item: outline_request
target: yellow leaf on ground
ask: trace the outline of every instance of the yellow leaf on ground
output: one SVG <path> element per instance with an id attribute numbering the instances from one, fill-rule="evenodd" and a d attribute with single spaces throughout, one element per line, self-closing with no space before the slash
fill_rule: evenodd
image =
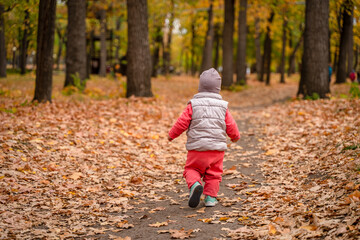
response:
<path id="1" fill-rule="evenodd" d="M 157 222 L 153 224 L 149 224 L 150 227 L 158 227 L 156 228 L 163 226 L 167 226 L 168 224 L 168 222 Z"/>
<path id="2" fill-rule="evenodd" d="M 269 150 L 264 154 L 268 156 L 269 155 L 273 155 L 277 153 L 279 151 L 275 149 L 271 149 Z"/>
<path id="3" fill-rule="evenodd" d="M 206 207 L 202 207 L 204 208 L 200 208 L 198 211 L 197 209 L 197 213 L 205 213 L 205 211 Z"/>
<path id="4" fill-rule="evenodd" d="M 74 180 L 78 180 L 79 178 L 83 176 L 81 172 L 74 172 L 73 174 L 68 177 L 69 178 Z"/>
<path id="5" fill-rule="evenodd" d="M 318 228 L 316 226 L 312 225 L 308 225 L 306 226 L 302 226 L 299 228 L 304 229 L 305 229 L 309 231 L 314 231 Z"/>
<path id="6" fill-rule="evenodd" d="M 269 227 L 269 233 L 270 235 L 274 235 L 278 232 L 277 231 L 274 225 L 270 224 L 269 223 L 268 229 Z"/>

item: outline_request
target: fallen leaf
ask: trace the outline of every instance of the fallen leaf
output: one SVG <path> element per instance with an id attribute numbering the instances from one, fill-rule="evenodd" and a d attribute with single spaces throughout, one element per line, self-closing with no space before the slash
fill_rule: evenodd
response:
<path id="1" fill-rule="evenodd" d="M 270 235 L 275 235 L 277 232 L 277 230 L 275 226 L 271 224 L 268 225 L 268 230 Z"/>
<path id="2" fill-rule="evenodd" d="M 318 228 L 316 226 L 312 225 L 305 225 L 307 226 L 302 226 L 299 228 L 304 229 L 305 229 L 309 231 L 314 231 Z"/>
<path id="3" fill-rule="evenodd" d="M 204 208 L 201 208 L 195 212 L 199 213 L 205 213 L 205 211 L 206 207 L 202 207 Z"/>
<path id="4" fill-rule="evenodd" d="M 149 224 L 150 227 L 156 227 L 157 228 L 163 226 L 167 226 L 168 224 L 168 222 L 157 222 L 153 224 Z"/>

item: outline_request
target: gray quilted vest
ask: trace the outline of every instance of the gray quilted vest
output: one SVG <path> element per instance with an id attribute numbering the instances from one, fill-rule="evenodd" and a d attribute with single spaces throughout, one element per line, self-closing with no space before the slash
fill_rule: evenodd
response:
<path id="1" fill-rule="evenodd" d="M 195 94 L 192 100 L 190 100 L 193 112 L 191 122 L 187 132 L 187 139 L 186 148 L 187 150 L 206 151 L 211 150 L 224 151 L 227 149 L 226 138 L 226 127 L 225 118 L 228 105 L 228 102 L 223 100 L 220 94 L 208 92 L 202 92 Z"/>

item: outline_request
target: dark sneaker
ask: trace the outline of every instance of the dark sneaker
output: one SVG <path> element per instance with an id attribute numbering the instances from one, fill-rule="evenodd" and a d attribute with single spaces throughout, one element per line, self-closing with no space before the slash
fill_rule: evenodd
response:
<path id="1" fill-rule="evenodd" d="M 200 201 L 200 198 L 203 192 L 203 187 L 199 182 L 195 182 L 190 189 L 190 193 L 188 205 L 189 205 L 189 207 L 193 208 L 197 207 Z"/>

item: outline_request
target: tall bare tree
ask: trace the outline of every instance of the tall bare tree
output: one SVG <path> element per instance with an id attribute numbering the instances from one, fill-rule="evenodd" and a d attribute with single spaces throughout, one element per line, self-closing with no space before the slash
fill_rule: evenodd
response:
<path id="1" fill-rule="evenodd" d="M 346 78 L 348 74 L 349 68 L 351 72 L 352 64 L 352 40 L 353 22 L 352 24 L 353 19 L 352 15 L 353 15 L 354 4 L 352 0 L 346 0 L 342 6 L 342 15 L 343 21 L 341 31 L 340 43 L 339 58 L 337 63 L 336 82 L 334 83 L 342 83 L 346 82 Z M 351 59 L 351 61 L 348 60 Z"/>
<path id="2" fill-rule="evenodd" d="M 261 46 L 260 41 L 261 35 L 259 23 L 259 18 L 255 18 L 255 47 L 256 65 L 256 69 L 257 77 L 260 81 L 261 75 L 260 77 L 261 73 L 262 60 L 261 55 Z"/>
<path id="3" fill-rule="evenodd" d="M 162 47 L 163 38 L 162 27 L 161 25 L 157 25 L 156 27 L 155 25 L 155 35 L 153 40 L 154 44 L 154 48 L 152 56 L 152 77 L 156 77 L 157 75 L 158 70 L 159 66 L 160 50 L 161 45 Z"/>
<path id="4" fill-rule="evenodd" d="M 21 75 L 24 75 L 26 72 L 26 62 L 27 58 L 28 42 L 28 37 L 30 29 L 30 14 L 28 8 L 26 8 L 25 11 L 25 15 L 23 23 L 24 25 L 24 29 L 22 33 L 22 36 L 20 48 L 20 57 L 19 61 L 20 71 Z M 27 0 L 26 3 L 27 5 L 29 2 L 29 0 Z"/>
<path id="5" fill-rule="evenodd" d="M 275 14 L 273 10 L 272 10 L 268 19 L 268 23 L 265 40 L 264 45 L 264 51 L 263 55 L 261 72 L 260 81 L 263 81 L 264 74 L 266 73 L 266 85 L 270 85 L 271 65 L 272 43 L 272 39 L 270 33 L 271 30 L 270 27 L 273 21 L 274 17 Z"/>
<path id="6" fill-rule="evenodd" d="M 301 78 L 299 86 L 298 94 L 302 94 L 305 96 L 313 96 L 317 93 L 319 97 L 326 98 L 329 91 L 330 93 L 328 79 L 329 74 L 328 67 L 328 61 L 329 47 L 328 43 L 329 33 L 328 35 L 329 27 L 329 0 L 307 0 L 306 3 L 305 24 L 304 43 L 304 50 L 302 60 Z"/>
<path id="7" fill-rule="evenodd" d="M 0 78 L 2 78 L 6 77 L 6 53 L 5 36 L 5 32 L 4 15 L 5 10 L 4 8 L 4 4 L 3 6 L 0 2 Z"/>
<path id="8" fill-rule="evenodd" d="M 233 72 L 234 74 L 233 65 L 233 42 L 234 22 L 234 18 L 235 0 L 225 0 L 225 12 L 224 10 L 225 17 L 223 33 L 223 63 L 222 82 L 222 86 L 224 87 L 228 87 L 232 85 L 233 83 Z"/>
<path id="9" fill-rule="evenodd" d="M 237 59 L 237 84 L 244 85 L 246 84 L 246 48 L 247 28 L 246 24 L 247 24 L 246 18 L 247 12 L 247 0 L 240 0 L 240 7 L 238 21 L 238 38 Z"/>
<path id="10" fill-rule="evenodd" d="M 107 76 L 106 75 L 106 66 L 107 56 L 106 37 L 106 31 L 107 27 L 106 22 L 106 11 L 105 9 L 101 9 L 99 12 L 100 28 L 100 66 L 99 75 L 103 77 Z"/>
<path id="11" fill-rule="evenodd" d="M 169 16 L 167 39 L 164 49 L 163 58 L 163 63 L 164 71 L 165 75 L 168 75 L 170 71 L 171 59 L 171 48 L 172 36 L 174 17 L 174 0 L 170 0 L 170 8 Z"/>
<path id="12" fill-rule="evenodd" d="M 283 14 L 282 37 L 282 47 L 281 56 L 280 71 L 280 75 L 281 75 L 280 79 L 280 83 L 285 83 L 285 57 L 286 41 L 287 37 L 286 39 L 287 30 L 286 32 L 288 22 L 286 18 L 285 11 Z"/>
<path id="13" fill-rule="evenodd" d="M 221 28 L 220 24 L 218 22 L 214 27 L 214 34 L 215 50 L 215 54 L 214 61 L 213 65 L 215 69 L 218 69 L 219 63 L 220 54 L 219 53 L 220 48 L 221 32 L 220 28 Z"/>
<path id="14" fill-rule="evenodd" d="M 36 62 L 37 64 L 36 73 L 35 92 L 33 101 L 44 102 L 51 102 L 52 84 L 53 62 L 54 33 L 55 28 L 56 8 L 56 4 L 57 0 L 40 0 L 39 5 L 38 27 L 37 40 Z"/>
<path id="15" fill-rule="evenodd" d="M 74 78 L 76 77 L 80 78 L 81 84 L 83 84 L 86 77 L 86 58 L 87 60 L 86 51 L 86 0 L 67 0 L 68 12 L 67 38 L 66 47 L 66 75 L 65 82 L 64 86 L 75 85 Z"/>
<path id="16" fill-rule="evenodd" d="M 147 0 L 127 0 L 128 20 L 128 54 L 127 77 L 127 91 L 126 96 L 129 97 L 133 95 L 141 97 L 149 97 L 153 96 L 151 89 L 151 59 L 148 35 L 148 15 Z"/>
<path id="17" fill-rule="evenodd" d="M 205 45 L 203 51 L 203 55 L 201 68 L 201 72 L 202 72 L 212 67 L 212 53 L 214 37 L 213 15 L 213 0 L 210 0 L 210 6 L 208 10 L 208 22 L 207 31 L 205 39 Z"/>

